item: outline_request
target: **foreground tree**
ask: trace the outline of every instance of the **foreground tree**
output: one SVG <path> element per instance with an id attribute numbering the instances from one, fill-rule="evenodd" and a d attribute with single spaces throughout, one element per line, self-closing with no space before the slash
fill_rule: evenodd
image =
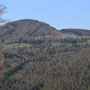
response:
<path id="1" fill-rule="evenodd" d="M 3 49 L 3 45 L 4 44 L 0 43 L 0 76 L 2 74 L 4 70 L 3 65 L 3 57 L 2 53 Z M 0 26 L 4 21 L 5 23 L 5 19 L 2 18 L 2 16 L 5 12 L 6 7 L 4 5 L 0 4 Z"/>
<path id="2" fill-rule="evenodd" d="M 0 24 L 6 21 L 5 20 L 5 19 L 2 18 L 2 16 L 5 12 L 6 8 L 4 5 L 0 4 Z"/>

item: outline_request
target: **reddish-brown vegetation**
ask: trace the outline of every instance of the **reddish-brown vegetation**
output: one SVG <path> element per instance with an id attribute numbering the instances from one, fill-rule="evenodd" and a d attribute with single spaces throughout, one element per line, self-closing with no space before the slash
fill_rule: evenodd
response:
<path id="1" fill-rule="evenodd" d="M 3 46 L 0 42 L 0 75 L 4 72 L 3 59 L 3 53 L 2 55 L 3 47 Z"/>

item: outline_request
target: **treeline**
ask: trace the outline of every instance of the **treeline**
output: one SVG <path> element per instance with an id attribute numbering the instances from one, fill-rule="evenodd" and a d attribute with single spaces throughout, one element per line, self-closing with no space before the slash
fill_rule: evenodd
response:
<path id="1" fill-rule="evenodd" d="M 68 34 L 75 34 L 79 36 L 90 36 L 90 30 L 80 29 L 62 29 L 60 32 Z"/>

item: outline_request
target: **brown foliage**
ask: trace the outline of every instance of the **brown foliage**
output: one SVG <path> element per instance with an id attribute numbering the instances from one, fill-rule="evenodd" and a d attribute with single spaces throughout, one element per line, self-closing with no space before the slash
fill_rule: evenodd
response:
<path id="1" fill-rule="evenodd" d="M 0 64 L 0 70 L 3 70 L 3 66 L 4 65 Z"/>
<path id="2" fill-rule="evenodd" d="M 8 81 L 6 78 L 5 83 L 4 87 L 5 86 L 10 90 L 14 88 L 18 90 L 88 90 L 88 89 L 90 85 L 90 79 L 89 75 L 90 71 L 90 54 L 89 56 L 90 51 L 90 47 L 85 48 L 79 47 L 55 47 L 51 46 L 45 47 L 45 45 L 44 43 L 44 48 L 42 45 L 34 47 L 28 48 L 6 50 L 4 54 L 5 54 L 6 60 L 4 64 L 6 68 L 10 68 L 8 72 L 5 73 L 5 74 L 9 79 Z M 9 82 L 9 87 L 8 85 Z"/>
<path id="3" fill-rule="evenodd" d="M 2 74 L 4 70 L 4 66 L 3 65 L 2 60 L 1 60 L 0 65 L 0 76 Z M 2 58 L 3 56 L 2 52 L 3 50 L 3 46 L 0 42 L 0 59 L 2 59 L 4 58 Z"/>

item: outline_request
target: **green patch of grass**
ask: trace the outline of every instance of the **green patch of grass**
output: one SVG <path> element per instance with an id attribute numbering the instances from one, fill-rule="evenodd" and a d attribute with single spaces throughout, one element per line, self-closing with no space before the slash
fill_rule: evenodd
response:
<path id="1" fill-rule="evenodd" d="M 7 48 L 20 48 L 31 47 L 33 45 L 31 44 L 19 43 L 13 43 L 15 44 L 9 44 L 4 46 Z"/>
<path id="2" fill-rule="evenodd" d="M 71 46 L 74 44 L 68 43 L 62 43 L 58 42 L 54 42 L 50 44 L 53 46 L 69 46 L 67 45 Z"/>
<path id="3" fill-rule="evenodd" d="M 89 41 L 78 43 L 76 44 L 78 45 L 86 45 L 86 44 L 90 45 L 90 40 L 87 40 Z"/>
<path id="4" fill-rule="evenodd" d="M 80 37 L 74 34 L 62 34 L 61 38 L 62 36 L 62 39 L 69 38 L 80 38 Z"/>
<path id="5" fill-rule="evenodd" d="M 67 34 L 62 34 L 61 38 L 62 36 L 63 40 L 64 38 L 68 38 L 69 35 Z"/>
<path id="6" fill-rule="evenodd" d="M 90 90 L 90 87 L 88 87 L 88 90 Z"/>

